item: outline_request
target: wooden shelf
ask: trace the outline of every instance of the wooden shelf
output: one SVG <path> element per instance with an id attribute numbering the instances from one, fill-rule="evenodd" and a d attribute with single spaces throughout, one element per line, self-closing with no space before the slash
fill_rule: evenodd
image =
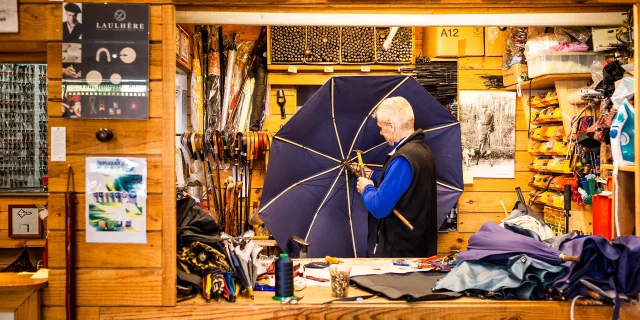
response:
<path id="1" fill-rule="evenodd" d="M 399 72 L 399 68 L 403 67 L 407 67 L 409 68 L 414 66 L 413 64 L 401 65 L 402 64 L 394 65 L 376 65 L 372 64 L 354 65 L 310 65 L 288 64 L 271 64 L 266 68 L 270 71 L 282 71 L 287 72 L 290 66 L 296 67 L 298 72 L 303 71 L 317 71 L 324 72 L 325 67 L 332 67 L 334 71 L 355 71 L 360 72 L 362 67 L 369 67 L 371 71 L 394 71 Z"/>
<path id="2" fill-rule="evenodd" d="M 635 166 L 619 166 L 619 171 L 631 172 L 635 172 Z M 613 164 L 601 164 L 600 168 L 607 170 L 613 170 L 614 167 Z"/>
<path id="3" fill-rule="evenodd" d="M 0 248 L 13 248 L 34 247 L 44 247 L 45 240 L 43 239 L 8 239 L 4 238 L 6 239 L 0 239 Z"/>
<path id="4" fill-rule="evenodd" d="M 181 70 L 189 74 L 191 73 L 191 67 L 186 65 L 186 64 L 179 60 L 176 60 L 176 67 Z"/>
<path id="5" fill-rule="evenodd" d="M 531 89 L 533 90 L 553 88 L 556 81 L 586 80 L 590 80 L 592 76 L 590 73 L 581 73 L 579 74 L 557 74 L 541 76 L 536 78 L 529 81 L 523 81 L 521 84 L 521 90 L 527 90 Z M 510 91 L 516 91 L 518 85 L 512 85 L 505 88 L 505 90 Z"/>

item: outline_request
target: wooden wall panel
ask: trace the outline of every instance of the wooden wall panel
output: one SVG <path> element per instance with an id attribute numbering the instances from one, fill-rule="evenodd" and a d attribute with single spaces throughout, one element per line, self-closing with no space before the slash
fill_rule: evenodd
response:
<path id="1" fill-rule="evenodd" d="M 163 129 L 162 134 L 157 134 L 163 138 L 162 146 L 163 156 L 163 178 L 162 182 L 163 192 L 163 229 L 162 250 L 161 291 L 160 289 L 161 299 L 160 304 L 166 306 L 174 306 L 176 302 L 176 219 L 176 202 L 175 198 L 176 190 L 175 183 L 176 177 L 175 130 L 175 87 L 176 65 L 175 60 L 175 8 L 171 6 L 163 6 L 161 14 L 164 24 L 162 32 L 163 52 L 162 70 L 163 82 Z"/>
<path id="2" fill-rule="evenodd" d="M 49 230 L 56 230 L 60 231 L 65 229 L 64 212 L 64 193 L 51 193 L 49 196 L 49 213 L 48 226 Z M 163 198 L 162 194 L 149 194 L 147 200 L 147 231 L 162 231 L 162 198 Z M 84 207 L 86 205 L 84 192 L 77 194 L 79 203 L 77 205 L 76 230 L 85 230 L 86 220 Z"/>
<path id="3" fill-rule="evenodd" d="M 66 139 L 67 155 L 94 155 L 98 156 L 119 155 L 162 155 L 162 140 L 163 122 L 161 119 L 139 120 L 122 120 L 106 122 L 102 120 L 50 118 L 49 121 L 49 128 L 54 127 L 66 127 Z M 106 127 L 112 131 L 114 136 L 111 141 L 103 143 L 97 141 L 95 135 L 98 129 Z"/>
<path id="4" fill-rule="evenodd" d="M 64 193 L 66 189 L 68 164 L 72 164 L 75 174 L 75 188 L 78 193 L 76 228 L 75 292 L 77 299 L 79 319 L 98 319 L 100 306 L 171 306 L 175 304 L 175 246 L 175 221 L 174 142 L 175 60 L 175 33 L 174 6 L 150 5 L 149 106 L 149 120 L 121 120 L 61 119 L 61 22 L 61 4 L 42 3 L 36 6 L 51 13 L 55 22 L 44 19 L 54 30 L 52 34 L 42 36 L 43 41 L 47 41 L 47 59 L 49 66 L 49 125 L 66 127 L 67 162 L 49 162 L 50 187 L 49 202 L 50 217 L 49 258 L 51 267 L 49 287 L 43 291 L 44 319 L 60 319 L 65 317 L 64 303 L 65 265 L 64 240 L 65 231 L 64 216 Z M 148 174 L 147 223 L 147 244 L 117 244 L 85 243 L 85 158 L 91 156 L 122 156 L 146 158 Z M 96 131 L 104 126 L 114 132 L 114 137 L 109 143 L 99 143 L 95 137 Z M 162 0 L 150 2 L 170 3 L 170 1 Z M 39 0 L 23 0 L 39 3 Z"/>
<path id="5" fill-rule="evenodd" d="M 78 307 L 107 306 L 161 306 L 162 286 L 162 269 L 76 269 L 76 298 Z M 43 290 L 43 305 L 48 306 L 64 306 L 64 292 L 66 275 L 64 269 L 50 269 L 48 287 Z"/>
<path id="6" fill-rule="evenodd" d="M 515 139 L 515 174 L 513 179 L 498 179 L 474 178 L 474 185 L 465 185 L 464 191 L 459 202 L 458 229 L 459 234 L 467 237 L 478 230 L 483 223 L 490 221 L 498 223 L 506 217 L 501 202 L 503 202 L 507 212 L 510 212 L 517 198 L 515 187 L 520 186 L 526 199 L 530 198 L 528 194 L 532 188 L 527 185 L 533 174 L 528 167 L 533 157 L 527 152 L 528 142 L 528 124 L 520 98 L 516 98 Z M 501 57 L 467 57 L 458 59 L 458 66 L 459 70 L 458 77 L 459 90 L 488 90 L 483 83 L 487 80 L 479 77 L 483 75 L 501 75 L 500 67 L 502 62 Z"/>
<path id="7" fill-rule="evenodd" d="M 42 307 L 42 320 L 66 320 L 66 312 L 65 307 Z M 88 320 L 99 320 L 100 316 L 100 307 L 81 307 L 76 309 L 76 315 L 77 319 Z"/>
<path id="8" fill-rule="evenodd" d="M 90 243 L 85 242 L 86 233 L 83 230 L 76 232 L 76 259 L 75 264 L 76 268 L 162 268 L 161 261 L 162 234 L 159 232 L 147 232 L 147 244 L 131 244 L 124 246 L 122 244 Z M 63 257 L 65 253 L 65 231 L 50 231 L 48 240 L 49 256 Z M 50 268 L 65 268 L 65 260 L 61 259 L 51 259 Z"/>

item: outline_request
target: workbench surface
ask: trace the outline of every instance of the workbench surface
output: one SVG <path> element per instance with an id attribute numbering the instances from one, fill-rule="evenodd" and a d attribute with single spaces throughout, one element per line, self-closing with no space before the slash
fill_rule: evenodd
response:
<path id="1" fill-rule="evenodd" d="M 214 300 L 208 303 L 200 296 L 180 303 L 174 308 L 112 308 L 104 307 L 100 308 L 101 319 L 175 319 L 288 319 L 292 318 L 315 319 L 449 319 L 569 319 L 571 302 L 549 301 L 521 301 L 517 300 L 501 301 L 466 297 L 450 300 L 407 303 L 403 301 L 393 301 L 380 297 L 375 297 L 359 302 L 328 302 L 335 299 L 331 295 L 331 288 L 327 286 L 309 286 L 303 290 L 295 292 L 296 296 L 304 296 L 297 305 L 283 304 L 272 299 L 274 292 L 256 292 L 254 301 L 246 296 L 239 296 L 234 304 L 223 300 L 219 303 Z M 575 306 L 575 319 L 611 319 L 613 306 Z M 625 304 L 621 312 L 621 319 L 640 319 L 640 308 Z M 350 297 L 371 295 L 351 285 L 349 292 Z M 294 265 L 301 262 L 305 263 L 309 261 L 294 260 Z M 365 259 L 358 259 L 359 263 Z"/>

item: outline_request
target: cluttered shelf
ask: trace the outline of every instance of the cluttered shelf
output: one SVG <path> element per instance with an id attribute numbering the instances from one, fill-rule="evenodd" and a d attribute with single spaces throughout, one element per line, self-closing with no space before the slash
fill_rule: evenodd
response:
<path id="1" fill-rule="evenodd" d="M 587 80 L 591 79 L 592 75 L 588 73 L 580 73 L 576 74 L 553 74 L 537 77 L 533 79 L 521 82 L 520 86 L 521 90 L 530 90 L 545 89 L 554 87 L 555 81 L 578 80 Z M 505 88 L 506 91 L 517 91 L 517 84 L 515 85 L 511 85 Z"/>
<path id="2" fill-rule="evenodd" d="M 361 71 L 365 72 L 370 71 L 399 71 L 399 68 L 411 68 L 415 65 L 407 64 L 409 65 L 369 65 L 365 64 L 361 65 L 295 65 L 271 64 L 267 66 L 269 71 L 290 71 L 290 68 L 293 67 L 298 71 L 317 71 L 324 72 L 327 68 L 333 71 Z"/>
<path id="3" fill-rule="evenodd" d="M 630 172 L 635 172 L 635 166 L 619 166 L 619 170 L 621 171 Z M 607 170 L 612 170 L 614 169 L 614 165 L 612 164 L 603 164 L 602 163 L 601 168 Z"/>

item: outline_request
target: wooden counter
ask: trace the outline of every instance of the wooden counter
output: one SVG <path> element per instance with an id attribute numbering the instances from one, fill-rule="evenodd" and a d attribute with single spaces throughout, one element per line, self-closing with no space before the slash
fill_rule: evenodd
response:
<path id="1" fill-rule="evenodd" d="M 240 296 L 234 304 L 224 301 L 207 303 L 200 297 L 180 303 L 174 308 L 118 308 L 100 307 L 100 319 L 116 320 L 133 319 L 275 319 L 409 319 L 569 319 L 571 302 L 543 301 L 532 302 L 526 301 L 494 301 L 466 297 L 452 300 L 409 303 L 398 301 L 391 301 L 377 296 L 360 302 L 346 302 L 322 304 L 333 299 L 329 287 L 309 287 L 295 294 L 304 297 L 297 305 L 284 305 L 272 299 L 274 292 L 256 292 L 255 300 Z M 575 310 L 575 319 L 611 319 L 613 306 L 577 306 Z M 634 311 L 629 304 L 622 307 L 620 319 L 638 319 L 640 315 L 640 307 Z M 360 296 L 369 294 L 352 286 L 349 290 L 349 296 Z"/>
<path id="2" fill-rule="evenodd" d="M 0 273 L 0 318 L 5 319 L 36 320 L 41 319 L 40 304 L 40 289 L 46 287 L 48 279 L 31 279 L 32 274 L 19 275 L 16 273 Z"/>

